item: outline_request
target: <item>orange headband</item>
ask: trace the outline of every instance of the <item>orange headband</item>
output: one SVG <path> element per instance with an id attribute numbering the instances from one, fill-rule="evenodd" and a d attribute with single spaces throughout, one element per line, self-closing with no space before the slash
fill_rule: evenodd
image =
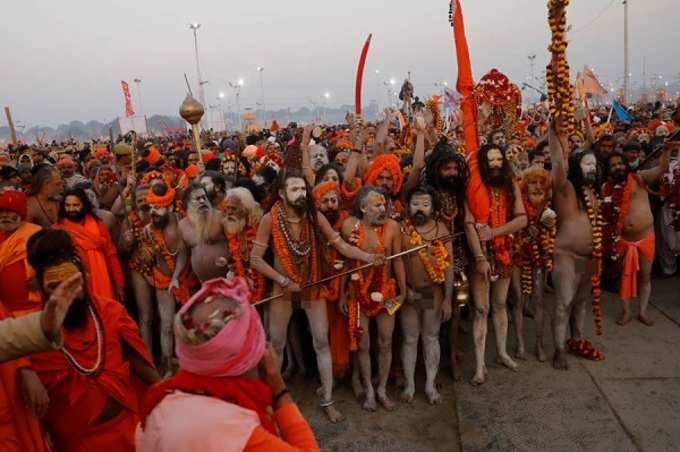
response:
<path id="1" fill-rule="evenodd" d="M 328 181 L 320 184 L 315 187 L 313 193 L 315 200 L 315 204 L 316 208 L 319 208 L 321 199 L 327 194 L 334 191 L 339 194 L 340 192 L 340 188 L 337 182 L 332 181 Z"/>
<path id="2" fill-rule="evenodd" d="M 160 196 L 155 194 L 151 189 L 146 196 L 146 201 L 152 206 L 158 208 L 171 206 L 175 199 L 175 190 L 169 187 L 164 195 Z"/>
<path id="3" fill-rule="evenodd" d="M 44 272 L 43 279 L 43 283 L 44 287 L 49 287 L 52 285 L 58 284 L 62 282 L 74 274 L 80 272 L 76 265 L 71 262 L 64 262 L 60 264 L 49 268 Z"/>

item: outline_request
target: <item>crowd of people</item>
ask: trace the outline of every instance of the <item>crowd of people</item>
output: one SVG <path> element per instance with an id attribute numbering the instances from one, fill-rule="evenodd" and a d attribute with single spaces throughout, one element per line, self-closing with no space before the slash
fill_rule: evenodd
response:
<path id="1" fill-rule="evenodd" d="M 416 366 L 422 361 L 425 372 L 424 396 L 432 406 L 442 402 L 436 385 L 441 362 L 446 362 L 455 380 L 463 379 L 459 341 L 462 320 L 471 319 L 474 350 L 473 386 L 488 380 L 485 352 L 490 311 L 499 363 L 516 372 L 532 347 L 539 362 L 549 359 L 544 340 L 546 319 L 554 338 L 553 367 L 567 370 L 569 353 L 591 360 L 605 359 L 584 334 L 587 306 L 592 304 L 596 333 L 602 334 L 601 290 L 617 292 L 621 300 L 620 326 L 636 319 L 649 327 L 655 323 L 648 310 L 653 271 L 664 277 L 676 277 L 680 242 L 680 143 L 673 137 L 680 119 L 680 106 L 664 101 L 635 105 L 633 121 L 619 121 L 607 107 L 578 106 L 578 128 L 568 135 L 550 119 L 544 103 L 527 108 L 516 121 L 479 125 L 479 150 L 466 149 L 462 124 L 442 119 L 436 100 L 384 111 L 382 119 L 370 123 L 348 113 L 345 124 L 271 126 L 266 129 L 229 133 L 202 132 L 199 148 L 190 136 L 124 136 L 115 141 L 9 146 L 0 153 L 0 310 L 2 337 L 0 373 L 0 447 L 3 451 L 176 450 L 319 450 L 313 433 L 290 396 L 285 380 L 312 364 L 303 344 L 310 339 L 320 382 L 319 405 L 332 424 L 345 418 L 334 404 L 333 389 L 346 380 L 365 411 L 391 410 L 414 401 Z M 535 322 L 536 340 L 524 338 L 527 318 Z M 508 323 L 514 326 L 516 349 L 508 351 Z M 555 293 L 555 309 L 545 309 L 544 293 Z M 390 393 L 394 382 L 400 388 L 399 403 Z"/>

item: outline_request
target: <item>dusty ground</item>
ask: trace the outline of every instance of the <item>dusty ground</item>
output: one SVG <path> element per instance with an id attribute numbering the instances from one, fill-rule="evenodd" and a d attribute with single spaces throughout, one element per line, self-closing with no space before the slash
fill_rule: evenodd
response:
<path id="1" fill-rule="evenodd" d="M 336 392 L 337 407 L 348 417 L 344 424 L 332 425 L 325 421 L 314 392 L 317 386 L 315 378 L 298 379 L 292 386 L 293 393 L 311 424 L 323 451 L 545 451 L 680 451 L 680 278 L 654 281 L 651 311 L 657 325 L 649 328 L 635 321 L 624 327 L 614 324 L 620 309 L 613 295 L 607 293 L 603 298 L 605 336 L 594 337 L 591 314 L 587 321 L 587 335 L 606 355 L 605 362 L 589 362 L 570 356 L 570 371 L 557 372 L 547 363 L 539 363 L 532 357 L 521 363 L 520 371 L 515 373 L 493 364 L 495 352 L 493 331 L 489 333 L 487 352 L 489 379 L 484 386 L 476 388 L 466 382 L 456 383 L 445 372 L 441 372 L 438 380 L 444 400 L 440 406 L 430 407 L 420 391 L 413 405 L 400 405 L 396 412 L 388 413 L 380 409 L 375 413 L 364 413 L 347 386 L 341 386 Z M 467 379 L 471 376 L 473 355 L 470 335 L 462 335 Z M 529 318 L 526 322 L 527 347 L 532 350 L 535 327 Z M 399 391 L 392 385 L 389 393 L 396 399 Z M 510 333 L 509 349 L 514 349 L 514 334 Z M 548 340 L 548 350 L 552 353 L 552 341 Z M 417 387 L 422 392 L 422 377 Z"/>

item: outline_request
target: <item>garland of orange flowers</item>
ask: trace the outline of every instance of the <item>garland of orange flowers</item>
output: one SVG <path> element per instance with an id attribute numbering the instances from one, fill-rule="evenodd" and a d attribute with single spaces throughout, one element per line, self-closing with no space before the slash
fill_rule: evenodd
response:
<path id="1" fill-rule="evenodd" d="M 603 206 L 602 211 L 605 222 L 604 231 L 604 236 L 606 239 L 604 243 L 604 254 L 616 260 L 620 257 L 619 252 L 619 244 L 624 222 L 630 207 L 630 197 L 635 179 L 635 176 L 631 173 L 624 184 L 608 182 L 604 185 L 603 192 Z"/>
<path id="2" fill-rule="evenodd" d="M 507 201 L 507 196 L 501 189 L 493 188 L 490 191 L 490 228 L 497 228 L 507 223 L 508 218 Z M 511 262 L 510 250 L 512 245 L 512 239 L 508 234 L 502 236 L 498 236 L 493 239 L 493 250 L 495 261 L 501 264 L 505 267 L 509 266 Z"/>
<path id="3" fill-rule="evenodd" d="M 170 272 L 174 272 L 176 263 L 175 258 L 169 251 L 162 233 L 162 229 L 156 228 L 152 224 L 150 228 L 151 232 L 151 243 L 154 253 L 160 255 L 163 259 L 168 267 Z"/>
<path id="4" fill-rule="evenodd" d="M 439 240 L 434 240 L 429 245 L 432 250 L 431 254 L 435 259 L 434 265 L 426 248 L 421 249 L 417 253 L 423 266 L 428 274 L 432 282 L 439 284 L 444 283 L 446 278 L 446 270 L 450 265 L 450 257 L 447 249 L 443 242 Z M 404 219 L 404 224 L 405 230 L 409 237 L 409 242 L 412 246 L 417 247 L 423 245 L 424 241 L 422 236 L 408 219 Z"/>
<path id="5" fill-rule="evenodd" d="M 385 266 L 373 266 L 364 272 L 354 272 L 349 280 L 353 287 L 353 292 L 356 302 L 348 302 L 350 347 L 350 351 L 356 351 L 358 347 L 358 340 L 364 332 L 358 325 L 360 316 L 359 309 L 362 307 L 367 316 L 372 317 L 378 314 L 384 307 L 385 302 L 396 295 L 396 287 L 395 280 L 387 277 Z M 363 224 L 357 222 L 352 231 L 350 238 L 350 242 L 354 243 L 357 247 L 363 249 L 366 236 Z M 378 237 L 378 246 L 374 254 L 384 254 L 386 229 L 384 225 L 374 229 Z M 371 293 L 382 293 L 382 300 L 378 302 L 371 299 Z"/>
<path id="6" fill-rule="evenodd" d="M 680 164 L 674 167 L 672 175 L 672 181 L 665 177 L 664 178 L 661 191 L 672 214 L 672 225 L 675 232 L 680 232 Z"/>
<path id="7" fill-rule="evenodd" d="M 529 227 L 523 229 L 518 233 L 515 251 L 515 262 L 520 266 L 520 276 L 522 295 L 530 295 L 533 291 L 533 271 L 535 267 L 540 266 L 546 273 L 552 271 L 556 232 L 556 227 L 547 227 L 540 222 L 538 212 L 535 206 L 528 200 L 527 195 L 523 192 L 522 197 L 528 219 L 529 225 L 533 225 L 540 232 L 536 238 L 531 235 Z M 549 202 L 546 207 L 550 206 Z"/>
<path id="8" fill-rule="evenodd" d="M 551 116 L 556 119 L 562 119 L 562 123 L 565 128 L 562 132 L 569 134 L 573 133 L 575 129 L 574 108 L 574 89 L 570 81 L 570 69 L 566 57 L 566 51 L 568 44 L 566 38 L 567 27 L 566 8 L 569 4 L 570 0 L 548 0 L 548 20 L 552 36 L 551 43 L 549 49 L 552 54 L 552 58 L 546 69 L 546 80 L 548 95 L 549 108 Z"/>
<path id="9" fill-rule="evenodd" d="M 601 275 L 602 271 L 603 241 L 603 234 L 602 229 L 604 221 L 601 212 L 596 211 L 584 187 L 582 194 L 586 205 L 586 209 L 592 232 L 593 240 L 593 248 L 592 255 L 595 265 L 595 269 L 591 278 L 592 288 L 592 300 L 593 312 L 595 320 L 595 329 L 597 335 L 602 335 L 603 332 L 601 306 Z"/>
<path id="10" fill-rule="evenodd" d="M 230 255 L 233 259 L 234 271 L 236 275 L 244 278 L 248 281 L 251 291 L 250 299 L 252 304 L 264 298 L 266 288 L 265 279 L 263 274 L 251 268 L 245 268 L 244 261 L 241 251 L 241 239 L 240 234 L 230 234 L 227 236 Z M 247 228 L 245 236 L 247 252 L 249 257 L 252 250 L 258 227 L 254 225 Z"/>
<path id="11" fill-rule="evenodd" d="M 294 240 L 288 235 L 286 214 L 285 207 L 278 201 L 271 207 L 272 229 L 272 239 L 276 255 L 279 259 L 287 277 L 294 282 L 301 285 L 307 282 L 318 280 L 319 270 L 318 253 L 316 247 L 316 242 L 310 219 L 305 217 L 302 231 L 298 240 Z M 308 246 L 307 250 L 300 253 L 300 257 L 303 262 L 296 266 L 293 262 L 291 253 L 296 252 L 298 246 Z M 310 269 L 311 273 L 306 275 L 298 272 L 298 267 L 304 270 L 309 267 L 307 264 L 310 259 L 311 253 L 311 265 Z M 310 294 L 314 298 L 313 294 L 318 294 L 318 288 L 313 288 Z"/>
<path id="12" fill-rule="evenodd" d="M 330 269 L 328 275 L 323 276 L 329 276 L 335 274 L 344 267 L 344 261 L 338 259 L 339 255 L 338 251 L 328 242 L 321 252 L 326 265 L 323 268 Z M 334 278 L 327 284 L 321 285 L 321 298 L 327 301 L 337 301 L 340 295 L 341 283 L 341 278 Z M 335 231 L 339 231 L 343 223 L 349 216 L 348 212 L 344 210 L 341 210 L 339 217 L 333 226 Z"/>
<path id="13" fill-rule="evenodd" d="M 140 248 L 140 251 L 144 251 L 144 248 L 149 248 L 150 244 L 143 232 L 145 226 L 141 219 L 135 211 L 131 210 L 128 215 L 130 229 L 134 236 L 136 241 Z M 130 268 L 138 273 L 149 276 L 152 274 L 153 270 L 151 265 L 147 261 L 137 254 L 130 260 Z"/>

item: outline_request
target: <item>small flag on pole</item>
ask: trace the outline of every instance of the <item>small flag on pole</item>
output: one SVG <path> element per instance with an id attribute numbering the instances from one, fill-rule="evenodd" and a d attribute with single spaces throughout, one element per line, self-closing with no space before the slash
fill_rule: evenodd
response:
<path id="1" fill-rule="evenodd" d="M 128 83 L 125 81 L 121 81 L 121 84 L 123 92 L 125 103 L 125 108 L 126 118 L 130 118 L 134 117 L 135 113 L 133 109 L 132 103 L 131 96 Z"/>
<path id="2" fill-rule="evenodd" d="M 633 115 L 626 110 L 618 101 L 614 100 L 613 101 L 613 109 L 617 116 L 620 122 L 628 122 L 633 120 L 634 119 Z"/>

